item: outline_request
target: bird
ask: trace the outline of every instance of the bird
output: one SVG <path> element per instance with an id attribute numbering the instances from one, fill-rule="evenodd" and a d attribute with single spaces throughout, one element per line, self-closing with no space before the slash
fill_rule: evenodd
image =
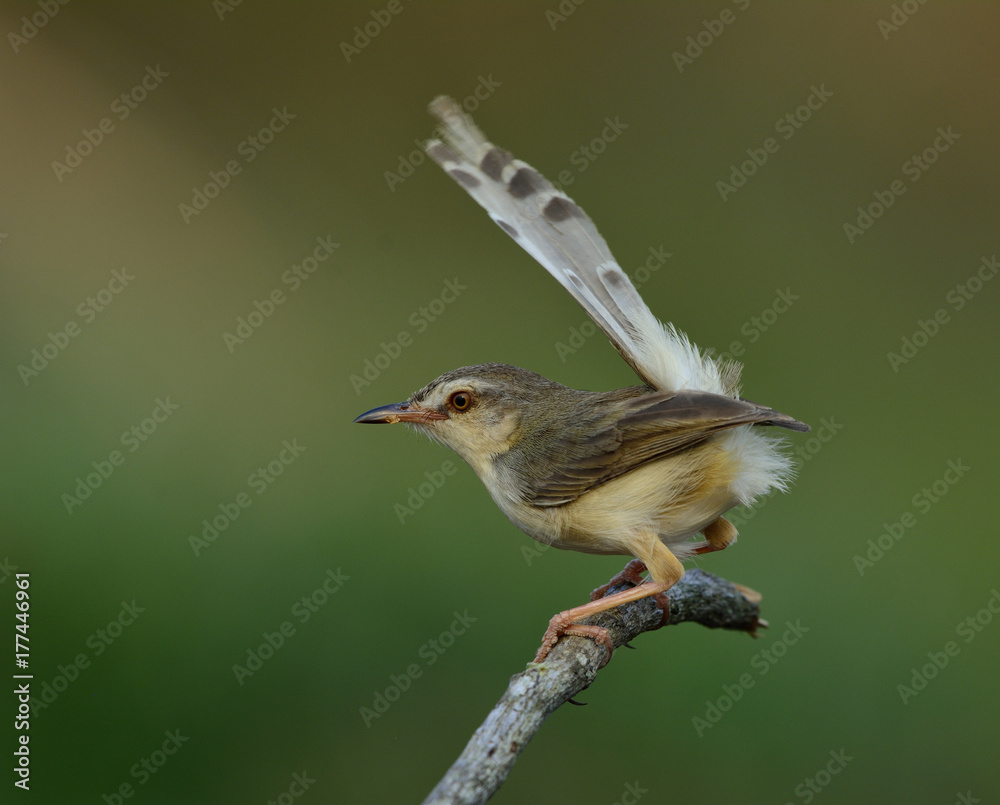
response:
<path id="1" fill-rule="evenodd" d="M 370 424 L 404 423 L 457 453 L 472 468 L 506 518 L 533 539 L 558 548 L 593 554 L 633 556 L 622 572 L 592 593 L 591 602 L 559 612 L 550 621 L 533 662 L 541 663 L 563 635 L 582 635 L 604 646 L 608 662 L 614 647 L 606 629 L 577 621 L 628 602 L 653 595 L 667 620 L 669 608 L 668 590 L 684 575 L 684 559 L 726 548 L 736 540 L 737 528 L 723 515 L 736 505 L 749 505 L 772 490 L 787 491 L 795 468 L 769 425 L 805 433 L 810 427 L 797 419 L 740 397 L 741 364 L 699 349 L 681 330 L 656 319 L 618 263 L 590 217 L 540 172 L 490 142 L 460 105 L 445 95 L 432 100 L 428 110 L 440 121 L 439 136 L 425 143 L 426 153 L 487 212 L 496 224 L 555 277 L 600 328 L 642 382 L 614 391 L 577 391 L 531 371 L 506 364 L 488 363 L 447 371 L 402 402 L 373 408 L 353 421 Z M 624 579 L 635 586 L 609 595 L 608 588 Z"/>

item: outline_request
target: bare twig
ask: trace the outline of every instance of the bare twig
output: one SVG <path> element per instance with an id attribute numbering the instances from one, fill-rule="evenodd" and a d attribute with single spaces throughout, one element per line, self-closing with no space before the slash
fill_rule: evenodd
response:
<path id="1" fill-rule="evenodd" d="M 529 664 L 527 669 L 511 678 L 508 689 L 472 737 L 465 749 L 425 801 L 423 805 L 469 805 L 486 802 L 502 785 L 520 753 L 551 713 L 593 682 L 605 659 L 605 649 L 591 640 L 574 635 L 562 638 L 542 664 Z M 753 634 L 766 623 L 759 619 L 759 596 L 751 591 L 695 568 L 687 572 L 669 592 L 669 625 L 690 621 L 709 627 L 745 631 Z M 582 621 L 607 628 L 616 648 L 631 641 L 641 633 L 660 628 L 663 614 L 652 598 L 644 598 Z M 624 583 L 609 589 L 608 594 L 630 588 L 630 584 Z"/>

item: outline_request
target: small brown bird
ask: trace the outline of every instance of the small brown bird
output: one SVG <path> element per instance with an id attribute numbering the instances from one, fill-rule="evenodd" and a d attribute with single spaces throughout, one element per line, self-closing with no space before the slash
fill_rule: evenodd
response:
<path id="1" fill-rule="evenodd" d="M 452 99 L 440 96 L 429 108 L 443 123 L 446 143 L 433 139 L 425 149 L 489 214 L 492 219 L 556 278 L 584 308 L 644 383 L 609 393 L 573 390 L 527 370 L 501 364 L 483 364 L 447 372 L 401 403 L 373 409 L 354 420 L 363 423 L 404 422 L 457 452 L 475 471 L 505 515 L 532 538 L 556 547 L 589 553 L 630 555 L 636 559 L 618 576 L 636 581 L 645 569 L 650 579 L 626 591 L 605 597 L 609 584 L 595 591 L 591 602 L 553 616 L 534 661 L 541 662 L 563 633 L 585 635 L 613 650 L 606 630 L 575 621 L 633 600 L 657 594 L 666 620 L 668 604 L 662 594 L 683 576 L 683 558 L 725 548 L 736 539 L 737 531 L 722 515 L 735 505 L 748 505 L 773 488 L 784 490 L 792 474 L 791 462 L 779 449 L 781 441 L 756 427 L 772 425 L 807 432 L 805 423 L 739 397 L 740 365 L 703 354 L 684 334 L 653 316 L 583 210 L 532 168 L 491 143 Z"/>

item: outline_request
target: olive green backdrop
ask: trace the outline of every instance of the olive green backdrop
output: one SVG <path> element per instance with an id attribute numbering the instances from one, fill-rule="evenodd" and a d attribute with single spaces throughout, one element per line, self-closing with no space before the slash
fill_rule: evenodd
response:
<path id="1" fill-rule="evenodd" d="M 498 513 L 472 472 L 450 453 L 401 428 L 361 428 L 350 421 L 368 408 L 400 400 L 447 369 L 487 361 L 515 363 L 577 388 L 611 389 L 635 379 L 564 291 L 417 149 L 434 129 L 425 105 L 440 92 L 462 99 L 491 138 L 559 182 L 593 217 L 653 310 L 705 346 L 742 357 L 745 395 L 812 423 L 813 434 L 789 436 L 801 468 L 792 492 L 738 517 L 740 543 L 696 564 L 761 591 L 772 628 L 758 639 L 688 626 L 641 637 L 634 652 L 620 652 L 581 698 L 590 706 L 559 710 L 523 754 L 496 802 L 950 802 L 1000 797 L 995 761 L 1000 590 L 994 520 L 1000 232 L 996 127 L 999 7 L 986 3 L 560 3 L 66 4 L 23 1 L 4 9 L 0 58 L 3 472 L 0 603 L 4 673 L 14 674 L 15 573 L 30 573 L 30 793 L 1 775 L 9 802 L 420 802 L 533 651 L 551 614 L 587 599 L 625 560 L 540 550 Z M 10 692 L 0 737 L 8 770 L 19 734 Z"/>

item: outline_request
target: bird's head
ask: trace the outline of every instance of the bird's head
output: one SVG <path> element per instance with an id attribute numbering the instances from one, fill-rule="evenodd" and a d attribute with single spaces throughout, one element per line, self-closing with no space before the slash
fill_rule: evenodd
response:
<path id="1" fill-rule="evenodd" d="M 445 373 L 412 395 L 407 401 L 375 408 L 357 417 L 354 422 L 386 424 L 404 422 L 458 453 L 482 477 L 491 460 L 515 447 L 523 437 L 529 424 L 546 410 L 544 395 L 565 388 L 533 372 L 502 364 L 484 364 L 458 369 Z"/>

